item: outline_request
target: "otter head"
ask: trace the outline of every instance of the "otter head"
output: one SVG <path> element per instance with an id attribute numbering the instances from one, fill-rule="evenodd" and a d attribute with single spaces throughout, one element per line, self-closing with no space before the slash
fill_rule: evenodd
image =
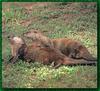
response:
<path id="1" fill-rule="evenodd" d="M 76 50 L 75 48 L 75 53 L 74 57 L 80 59 L 91 60 L 89 61 L 94 60 L 94 58 L 89 52 L 85 46 L 80 45 Z"/>
<path id="2" fill-rule="evenodd" d="M 79 59 L 83 58 L 84 50 L 83 52 L 83 47 L 81 46 L 77 46 L 79 47 L 75 47 L 74 50 L 73 48 L 70 54 L 70 57 L 74 58 Z"/>
<path id="3" fill-rule="evenodd" d="M 39 31 L 35 30 L 30 30 L 30 31 L 23 33 L 23 36 L 33 40 L 34 41 L 40 38 L 40 36 L 44 35 Z"/>

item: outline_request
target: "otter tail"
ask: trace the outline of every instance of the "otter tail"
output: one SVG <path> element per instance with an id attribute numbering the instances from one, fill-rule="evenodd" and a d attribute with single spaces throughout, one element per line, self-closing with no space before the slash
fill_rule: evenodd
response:
<path id="1" fill-rule="evenodd" d="M 88 61 L 97 61 L 97 58 L 93 57 L 90 53 L 89 55 L 83 57 L 83 59 L 87 60 Z"/>
<path id="2" fill-rule="evenodd" d="M 76 65 L 85 65 L 96 66 L 97 64 L 97 62 L 96 61 L 92 61 L 80 60 L 74 60 L 68 61 L 70 60 L 65 60 L 63 63 L 63 65 L 73 65 L 71 66 Z"/>

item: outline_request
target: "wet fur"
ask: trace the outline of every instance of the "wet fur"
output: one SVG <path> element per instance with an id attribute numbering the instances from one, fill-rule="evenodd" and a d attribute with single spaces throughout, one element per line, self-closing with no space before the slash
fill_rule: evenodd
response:
<path id="1" fill-rule="evenodd" d="M 50 39 L 44 35 L 39 31 L 35 30 L 30 30 L 32 31 L 29 31 L 23 34 L 25 37 L 30 38 L 31 38 L 34 43 L 35 39 L 36 41 L 40 41 L 41 43 L 41 45 L 48 47 L 55 48 L 59 49 L 62 53 L 71 58 L 78 59 L 84 59 L 90 61 L 96 61 L 97 59 L 93 57 L 85 46 L 79 42 L 75 40 L 65 38 L 51 39 Z"/>
<path id="2" fill-rule="evenodd" d="M 9 42 L 10 42 L 11 50 L 11 59 L 10 57 L 9 62 L 14 63 L 19 59 L 17 58 L 23 58 L 24 54 L 23 56 L 24 51 L 24 47 L 26 47 L 26 46 L 25 42 L 22 38 L 11 35 L 12 36 L 8 36 Z"/>
<path id="3" fill-rule="evenodd" d="M 53 61 L 54 63 L 54 67 L 57 68 L 62 65 L 73 65 L 84 64 L 91 65 L 96 63 L 94 62 L 90 62 L 83 60 L 75 60 L 66 56 L 59 51 L 58 49 L 52 48 L 47 47 L 47 48 L 40 45 L 42 44 L 38 45 L 36 44 L 38 43 L 36 43 L 31 44 L 33 45 L 27 46 L 25 54 L 25 59 L 29 61 L 29 62 L 33 62 L 37 61 L 45 65 L 50 65 Z"/>
<path id="4" fill-rule="evenodd" d="M 58 49 L 64 54 L 69 57 L 77 59 L 84 59 L 90 61 L 96 61 L 96 58 L 95 58 L 91 55 L 86 47 L 79 42 L 71 39 L 64 38 L 60 38 L 58 39 L 52 39 L 52 41 L 54 45 L 54 47 Z"/>
<path id="5" fill-rule="evenodd" d="M 52 42 L 51 39 L 50 39 L 44 35 L 43 36 L 42 32 L 35 30 L 30 30 L 30 31 L 23 33 L 23 36 L 28 38 L 32 40 L 33 41 L 38 41 L 38 39 L 41 43 L 42 44 L 46 46 L 47 48 L 47 46 L 52 47 L 54 47 Z"/>
<path id="6" fill-rule="evenodd" d="M 14 51 L 16 55 L 11 54 L 13 55 L 12 56 L 10 60 L 13 60 L 10 62 L 14 63 L 18 60 L 16 59 L 20 59 L 25 60 L 29 62 L 33 62 L 37 61 L 43 63 L 45 65 L 50 65 L 53 61 L 54 63 L 54 67 L 57 68 L 62 65 L 69 65 L 84 64 L 88 64 L 92 65 L 90 64 L 96 64 L 92 62 L 93 63 L 90 63 L 86 61 L 76 60 L 76 61 L 70 58 L 69 58 L 63 54 L 57 49 L 48 47 L 41 46 L 41 43 L 39 42 L 35 42 L 30 45 L 27 46 L 25 43 L 26 42 L 20 43 L 19 43 L 20 45 L 20 48 L 19 46 L 19 45 L 18 45 L 16 45 L 16 41 L 13 42 L 15 43 L 12 43 L 10 42 L 12 46 L 16 46 L 16 51 Z M 17 46 L 18 46 L 18 49 L 17 47 Z"/>

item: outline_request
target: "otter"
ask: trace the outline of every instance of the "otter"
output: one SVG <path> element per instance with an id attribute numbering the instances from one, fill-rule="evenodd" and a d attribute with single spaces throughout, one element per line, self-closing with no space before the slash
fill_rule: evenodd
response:
<path id="1" fill-rule="evenodd" d="M 10 62 L 15 63 L 19 57 L 20 58 L 23 59 L 24 55 L 24 49 L 26 48 L 26 44 L 25 41 L 21 38 L 17 36 L 12 35 L 8 36 L 8 38 L 10 43 L 11 51 L 11 57 L 9 61 Z"/>
<path id="2" fill-rule="evenodd" d="M 68 57 L 63 54 L 57 49 L 48 47 L 48 46 L 46 47 L 42 46 L 40 42 L 37 42 L 39 41 L 33 43 L 30 45 L 26 45 L 26 44 L 23 39 L 19 37 L 13 36 L 14 37 L 10 37 L 11 48 L 12 52 L 12 56 L 10 60 L 11 60 L 10 62 L 14 63 L 18 60 L 16 59 L 21 59 L 26 61 L 29 62 L 33 62 L 37 61 L 40 62 L 45 65 L 50 65 L 53 61 L 54 63 L 54 68 L 57 68 L 62 65 L 70 65 L 85 64 L 90 65 L 94 64 L 93 65 L 97 63 L 93 62 L 89 62 L 84 60 L 79 60 L 75 61 L 74 59 Z"/>
<path id="3" fill-rule="evenodd" d="M 96 61 L 97 59 L 91 55 L 87 48 L 81 43 L 75 40 L 64 38 L 61 38 L 57 39 L 52 39 L 52 41 L 54 45 L 54 47 L 59 49 L 62 53 L 69 57 L 76 59 L 84 59 L 88 61 Z"/>
<path id="4" fill-rule="evenodd" d="M 73 65 L 71 66 L 75 65 L 79 65 L 77 64 L 81 65 L 85 65 L 83 64 L 88 65 L 94 65 L 97 63 L 95 62 L 89 62 L 85 60 L 75 60 L 66 56 L 67 55 L 62 54 L 58 49 L 47 47 L 41 46 L 41 43 L 37 42 L 32 43 L 31 45 L 27 46 L 27 48 L 25 50 L 25 57 L 24 55 L 25 60 L 28 60 L 29 62 L 33 62 L 37 61 L 45 65 L 49 65 L 53 63 L 54 61 L 54 68 L 57 68 L 61 66 L 62 65 Z"/>
<path id="5" fill-rule="evenodd" d="M 88 61 L 96 61 L 97 59 L 91 55 L 87 48 L 81 43 L 78 41 L 72 39 L 64 38 L 50 39 L 44 35 L 43 34 L 42 32 L 35 30 L 30 30 L 30 31 L 23 33 L 23 37 L 24 36 L 28 38 L 32 39 L 33 43 L 35 41 L 41 41 L 41 45 L 48 46 L 50 47 L 59 49 L 62 53 L 71 58 L 78 59 L 84 59 Z"/>
<path id="6" fill-rule="evenodd" d="M 54 47 L 52 42 L 51 39 L 50 39 L 42 34 L 42 32 L 36 30 L 32 30 L 31 28 L 31 30 L 24 33 L 23 32 L 23 36 L 28 38 L 32 40 L 33 41 L 38 41 L 38 39 L 41 43 L 42 44 L 46 46 L 53 47 Z"/>

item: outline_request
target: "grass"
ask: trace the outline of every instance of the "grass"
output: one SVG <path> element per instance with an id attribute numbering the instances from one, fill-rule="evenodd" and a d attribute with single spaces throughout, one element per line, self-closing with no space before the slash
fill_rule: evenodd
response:
<path id="1" fill-rule="evenodd" d="M 5 63 L 9 60 L 11 53 L 9 41 L 7 40 L 7 36 L 11 34 L 15 34 L 17 36 L 21 36 L 22 33 L 27 31 L 32 28 L 34 29 L 38 29 L 40 31 L 48 31 L 44 34 L 46 35 L 50 38 L 64 38 L 62 37 L 71 38 L 77 40 L 78 40 L 84 44 L 88 49 L 92 55 L 97 56 L 97 19 L 96 4 L 90 3 L 84 7 L 83 7 L 85 3 L 34 3 L 26 3 L 14 3 L 16 4 L 10 3 L 4 3 L 2 12 L 3 16 L 2 17 L 2 33 L 2 58 L 4 59 L 2 67 L 2 86 L 5 87 L 10 88 L 8 87 L 15 88 L 65 88 L 96 88 L 97 86 L 97 67 L 95 66 L 74 66 L 76 67 L 62 66 L 58 69 L 54 69 L 50 66 L 43 65 L 39 63 L 29 63 L 31 64 L 21 61 L 23 60 L 19 60 L 19 62 L 13 65 L 13 64 L 6 65 Z M 30 41 L 26 39 L 26 41 L 28 41 L 29 42 Z"/>
<path id="2" fill-rule="evenodd" d="M 68 67 L 63 66 L 57 69 L 53 69 L 53 68 L 49 66 L 49 67 L 43 65 L 38 63 L 33 63 L 35 64 L 31 63 L 32 64 L 22 62 L 22 61 L 18 62 L 17 64 L 13 65 L 11 64 L 4 69 L 2 70 L 4 70 L 2 76 L 3 74 L 3 86 L 5 87 L 9 87 L 7 88 L 11 87 L 22 88 L 28 88 L 26 87 L 30 88 L 34 87 L 35 88 L 43 88 L 47 87 L 52 88 L 52 87 L 63 88 L 61 87 L 66 88 L 81 88 L 81 87 L 85 88 L 89 88 L 92 87 L 90 88 L 96 87 L 96 78 L 97 74 L 96 76 L 97 71 L 96 67 L 88 66 L 86 66 Z M 95 71 L 95 75 L 94 73 Z M 90 70 L 87 70 L 88 69 Z"/>

